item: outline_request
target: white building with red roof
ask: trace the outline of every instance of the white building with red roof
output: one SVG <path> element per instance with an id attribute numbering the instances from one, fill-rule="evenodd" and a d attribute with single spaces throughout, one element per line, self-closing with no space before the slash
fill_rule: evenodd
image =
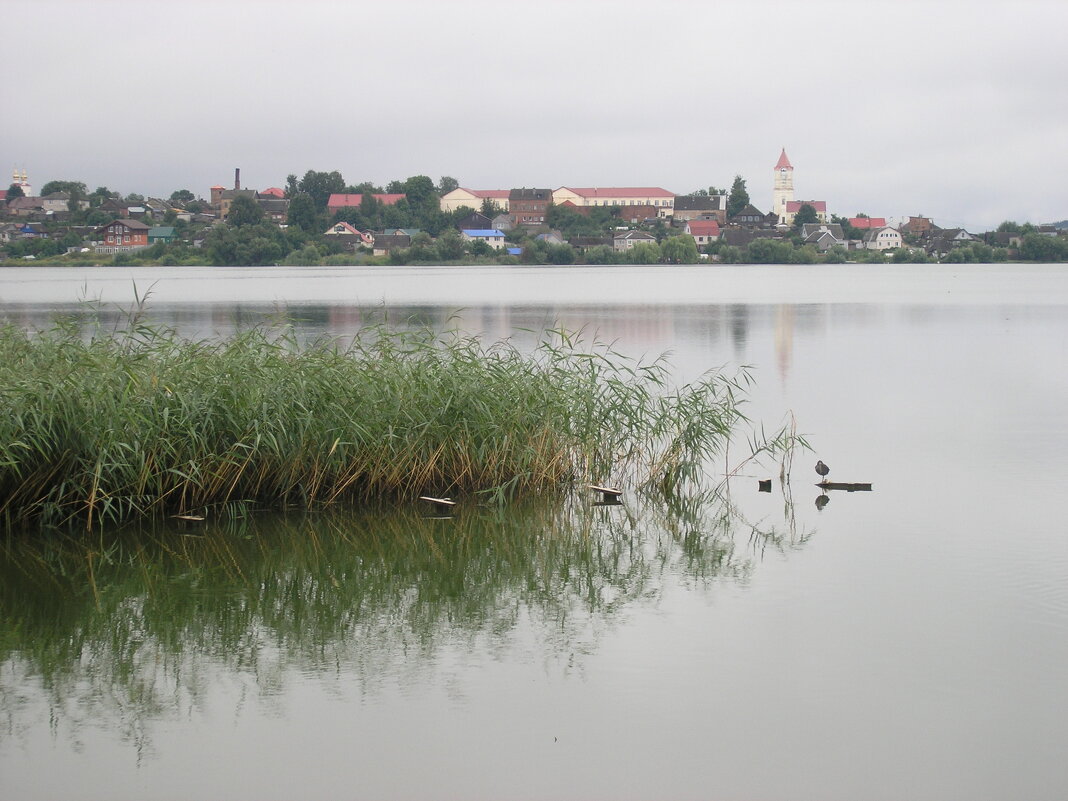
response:
<path id="1" fill-rule="evenodd" d="M 675 194 L 659 187 L 561 187 L 553 192 L 553 202 L 558 205 L 569 202 L 576 206 L 652 206 L 658 209 L 658 217 L 667 217 L 672 215 L 674 206 Z"/>
<path id="2" fill-rule="evenodd" d="M 692 236 L 699 248 L 703 248 L 717 241 L 720 236 L 720 229 L 718 221 L 712 220 L 688 220 L 684 229 L 686 233 Z"/>

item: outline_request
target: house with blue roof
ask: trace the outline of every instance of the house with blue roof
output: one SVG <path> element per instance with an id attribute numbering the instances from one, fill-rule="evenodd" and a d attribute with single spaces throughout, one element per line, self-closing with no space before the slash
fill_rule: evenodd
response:
<path id="1" fill-rule="evenodd" d="M 461 235 L 465 241 L 483 241 L 495 249 L 501 249 L 506 246 L 504 234 L 500 229 L 461 229 Z"/>

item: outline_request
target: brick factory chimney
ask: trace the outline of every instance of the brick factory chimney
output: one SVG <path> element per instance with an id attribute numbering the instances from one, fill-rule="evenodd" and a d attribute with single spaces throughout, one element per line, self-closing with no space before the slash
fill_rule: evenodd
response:
<path id="1" fill-rule="evenodd" d="M 241 186 L 240 185 L 240 168 L 235 168 L 235 178 L 234 187 L 235 191 L 240 190 Z"/>

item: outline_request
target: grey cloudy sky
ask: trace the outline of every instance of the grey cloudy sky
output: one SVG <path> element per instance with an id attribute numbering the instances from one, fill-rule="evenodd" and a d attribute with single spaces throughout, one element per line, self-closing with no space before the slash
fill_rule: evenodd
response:
<path id="1" fill-rule="evenodd" d="M 754 205 L 769 209 L 773 166 L 784 146 L 795 168 L 796 197 L 826 200 L 832 213 L 895 217 L 923 213 L 943 225 L 986 229 L 1005 219 L 1047 222 L 1068 218 L 1068 183 L 1065 179 L 1068 2 L 1034 0 L 953 2 L 630 0 L 328 2 L 129 2 L 62 0 L 10 3 L 0 4 L 7 74 L 0 90 L 0 169 L 25 168 L 37 189 L 50 179 L 78 180 L 122 191 L 165 196 L 182 187 L 206 197 L 211 184 L 231 185 L 237 166 L 247 187 L 283 186 L 287 173 L 338 169 L 349 183 L 450 175 L 469 188 L 658 185 L 679 194 L 745 177 Z"/>

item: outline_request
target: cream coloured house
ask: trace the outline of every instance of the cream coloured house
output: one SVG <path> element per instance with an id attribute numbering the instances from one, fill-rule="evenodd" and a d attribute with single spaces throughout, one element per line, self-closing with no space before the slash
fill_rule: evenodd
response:
<path id="1" fill-rule="evenodd" d="M 895 228 L 888 226 L 867 231 L 864 236 L 863 242 L 865 249 L 880 250 L 886 250 L 901 247 L 903 243 L 902 237 L 899 231 Z"/>
<path id="2" fill-rule="evenodd" d="M 440 208 L 442 212 L 451 212 L 461 207 L 468 207 L 475 211 L 481 211 L 485 200 L 490 200 L 503 212 L 509 212 L 509 196 L 510 190 L 475 190 L 459 187 L 441 196 L 440 201 Z"/>
<path id="3" fill-rule="evenodd" d="M 651 206 L 656 208 L 659 217 L 667 217 L 672 215 L 675 197 L 674 193 L 658 187 L 607 187 L 603 188 L 585 187 L 561 187 L 553 192 L 553 201 L 557 206 L 569 202 L 576 206 Z"/>

